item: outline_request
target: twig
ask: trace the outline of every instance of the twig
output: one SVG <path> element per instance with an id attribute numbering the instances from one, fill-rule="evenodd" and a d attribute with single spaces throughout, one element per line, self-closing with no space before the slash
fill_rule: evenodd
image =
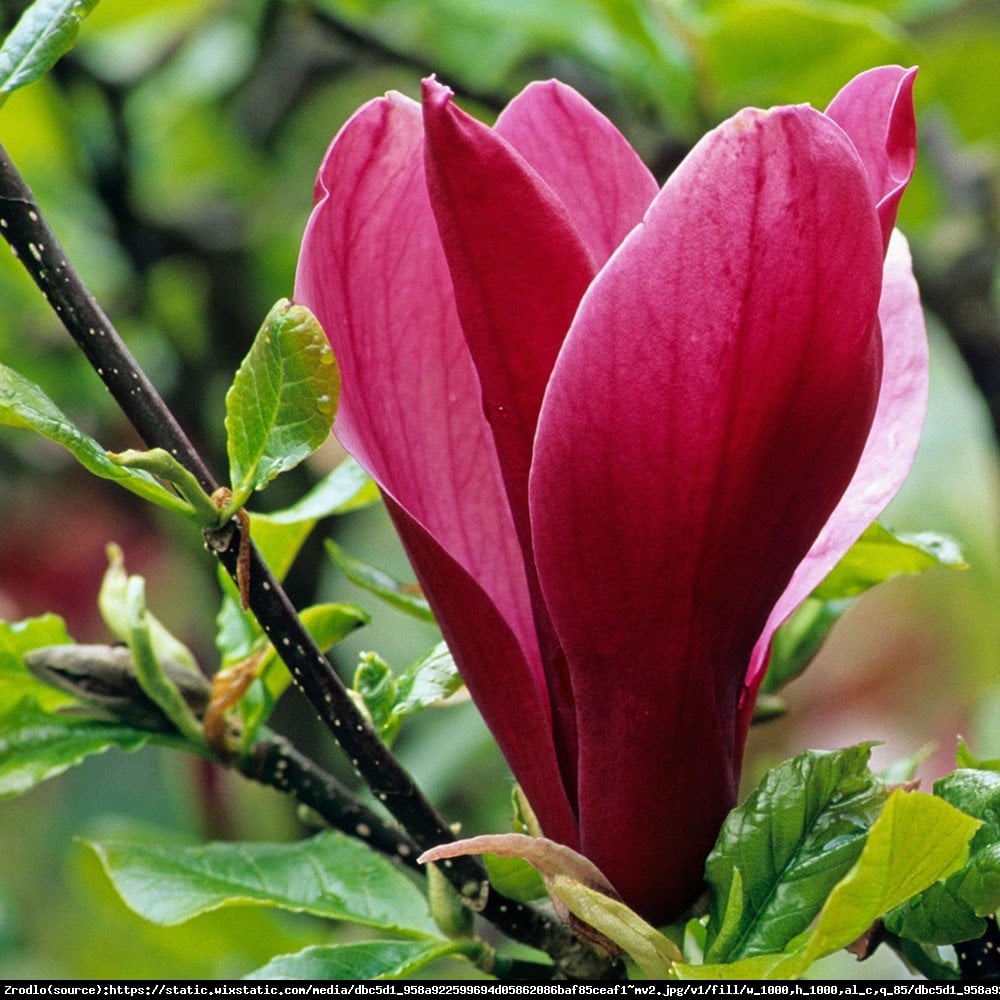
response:
<path id="1" fill-rule="evenodd" d="M 165 449 L 196 476 L 209 495 L 219 487 L 210 472 L 83 282 L 42 215 L 31 192 L 7 154 L 0 145 L 0 231 L 148 447 Z M 367 786 L 422 850 L 454 839 L 449 827 L 357 709 L 335 671 L 309 635 L 288 598 L 255 547 L 251 547 L 249 606 L 301 689 Z M 567 926 L 534 909 L 502 896 L 490 887 L 484 866 L 474 857 L 456 858 L 442 869 L 459 894 L 508 936 L 550 953 L 561 973 L 576 978 L 603 978 L 622 974 L 620 965 L 581 942 Z M 234 581 L 239 575 L 240 531 L 234 521 L 218 531 L 205 534 L 207 542 Z"/>

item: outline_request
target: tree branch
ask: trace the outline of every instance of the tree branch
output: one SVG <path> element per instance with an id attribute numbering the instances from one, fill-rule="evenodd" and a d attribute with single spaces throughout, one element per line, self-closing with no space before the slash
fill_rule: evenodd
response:
<path id="1" fill-rule="evenodd" d="M 219 486 L 171 413 L 81 279 L 39 210 L 31 192 L 4 149 L 0 146 L 0 231 L 148 447 L 164 448 L 195 475 L 208 494 Z M 455 839 L 447 824 L 359 712 L 333 668 L 304 627 L 288 597 L 256 549 L 252 547 L 249 606 L 302 691 L 369 789 L 422 850 Z M 464 856 L 442 866 L 447 878 L 465 900 L 510 937 L 550 953 L 560 973 L 575 978 L 602 978 L 621 975 L 621 965 L 576 938 L 567 926 L 534 909 L 502 896 L 491 888 L 480 860 Z M 233 521 L 217 532 L 206 533 L 206 540 L 228 573 L 236 580 L 240 529 Z"/>

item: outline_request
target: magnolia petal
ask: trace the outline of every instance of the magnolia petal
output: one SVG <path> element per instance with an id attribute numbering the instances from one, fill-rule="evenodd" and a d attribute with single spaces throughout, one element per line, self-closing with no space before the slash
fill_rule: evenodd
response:
<path id="1" fill-rule="evenodd" d="M 335 427 L 338 438 L 378 483 L 391 507 L 427 597 L 442 623 L 466 682 L 529 795 L 537 795 L 543 782 L 552 782 L 556 799 L 562 792 L 551 744 L 548 702 L 519 543 L 510 516 L 489 429 L 479 404 L 479 386 L 456 316 L 449 275 L 428 200 L 423 170 L 423 129 L 419 105 L 395 93 L 363 107 L 332 142 L 316 183 L 320 196 L 306 230 L 296 278 L 296 300 L 309 305 L 327 331 L 345 382 Z M 559 836 L 575 836 L 575 829 L 557 809 L 546 812 L 559 815 Z M 504 683 L 495 683 L 497 663 L 503 663 Z M 484 650 L 482 636 L 495 640 L 496 650 Z M 510 706 L 521 704 L 516 720 Z"/>
<path id="2" fill-rule="evenodd" d="M 386 504 L 440 625 L 444 637 L 457 663 L 470 694 L 508 762 L 546 835 L 572 847 L 579 843 L 575 816 L 563 783 L 553 739 L 553 726 L 544 685 L 537 682 L 514 635 L 475 580 L 440 548 L 439 543 L 389 497 Z"/>
<path id="3" fill-rule="evenodd" d="M 507 140 L 561 199 L 597 265 L 601 267 L 643 216 L 659 189 L 654 177 L 618 129 L 574 89 L 556 80 L 532 83 L 504 109 L 493 130 Z"/>
<path id="4" fill-rule="evenodd" d="M 529 653 L 534 640 L 521 560 L 506 505 L 490 434 L 478 404 L 478 385 L 455 314 L 449 277 L 426 196 L 421 153 L 423 138 L 419 105 L 395 93 L 361 108 L 335 139 L 322 165 L 318 183 L 324 190 L 306 229 L 296 280 L 296 299 L 309 305 L 324 326 L 343 373 L 343 391 L 335 428 L 338 438 L 380 485 L 482 585 Z"/>
<path id="5" fill-rule="evenodd" d="M 736 792 L 735 715 L 746 664 L 769 612 L 851 479 L 874 413 L 881 366 L 876 320 L 883 243 L 864 172 L 845 134 L 817 111 L 800 107 L 742 112 L 700 142 L 587 292 L 556 365 L 539 419 L 530 493 L 536 559 L 542 591 L 569 662 L 579 725 L 579 811 L 582 849 L 608 876 L 627 902 L 652 920 L 676 916 L 698 889 L 703 861 Z"/>
<path id="6" fill-rule="evenodd" d="M 515 524 L 530 563 L 530 531 L 527 512 L 527 482 L 538 412 L 553 364 L 580 300 L 596 269 L 566 210 L 550 189 L 501 136 L 453 106 L 451 91 L 432 80 L 424 81 L 427 181 L 450 272 L 462 328 L 479 377 L 486 416 L 492 429 Z"/>
<path id="7" fill-rule="evenodd" d="M 823 579 L 897 493 L 915 458 L 926 411 L 928 392 L 928 350 L 923 313 L 906 238 L 897 230 L 892 235 L 885 263 L 879 315 L 883 341 L 883 375 L 877 410 L 867 443 L 849 487 L 773 609 L 759 641 L 755 647 L 747 677 L 749 695 L 744 702 L 744 728 L 749 725 L 753 696 L 761 682 L 774 631 Z"/>
<path id="8" fill-rule="evenodd" d="M 855 77 L 838 93 L 826 110 L 826 115 L 843 128 L 850 138 L 865 165 L 881 222 L 884 240 L 887 246 L 894 226 L 899 202 L 912 175 L 916 158 L 916 124 L 913 101 L 913 87 L 917 71 L 915 67 L 908 70 L 898 66 L 885 66 L 872 69 Z"/>

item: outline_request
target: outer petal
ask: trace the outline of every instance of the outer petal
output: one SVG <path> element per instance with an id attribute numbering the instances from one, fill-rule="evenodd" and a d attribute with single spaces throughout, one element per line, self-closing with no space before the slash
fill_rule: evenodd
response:
<path id="1" fill-rule="evenodd" d="M 507 140 L 552 189 L 565 206 L 598 267 L 602 266 L 643 216 L 658 191 L 657 181 L 616 127 L 573 88 L 554 80 L 529 84 L 500 115 L 493 130 Z"/>
<path id="2" fill-rule="evenodd" d="M 422 158 L 423 132 L 419 106 L 397 94 L 363 107 L 334 140 L 316 182 L 321 196 L 306 229 L 296 281 L 296 298 L 316 312 L 331 341 L 343 373 L 343 392 L 335 429 L 340 439 L 377 481 L 387 497 L 429 599 L 447 625 L 464 677 L 476 689 L 479 707 L 522 782 L 539 786 L 526 791 L 542 814 L 546 803 L 537 799 L 539 787 L 560 804 L 548 810 L 565 833 L 567 807 L 555 766 L 547 701 L 521 557 L 488 428 L 481 412 L 478 383 L 458 324 L 449 277 L 427 197 Z M 485 647 L 482 637 L 490 637 L 504 653 Z M 511 702 L 521 705 L 518 719 L 512 719 Z"/>
<path id="3" fill-rule="evenodd" d="M 655 921 L 676 916 L 698 891 L 704 858 L 736 793 L 735 717 L 745 668 L 768 613 L 852 477 L 872 419 L 881 370 L 876 315 L 882 266 L 882 239 L 862 166 L 842 131 L 810 108 L 742 112 L 703 140 L 667 184 L 640 227 L 630 235 L 589 289 L 560 356 L 541 412 L 531 483 L 531 512 L 540 582 L 570 664 L 579 724 L 581 850 L 605 872 L 626 900 Z"/>
<path id="4" fill-rule="evenodd" d="M 911 466 L 915 456 L 926 411 L 928 390 L 928 351 L 923 313 L 905 236 L 895 230 L 886 257 L 879 315 L 883 339 L 884 361 L 882 383 L 876 414 L 862 457 L 848 489 L 772 611 L 760 640 L 756 645 L 747 678 L 748 692 L 744 707 L 744 731 L 749 722 L 755 693 L 763 676 L 773 634 L 790 613 L 809 595 L 897 493 Z"/>
<path id="5" fill-rule="evenodd" d="M 847 133 L 865 164 L 872 192 L 878 207 L 884 241 L 887 246 L 895 221 L 898 205 L 913 172 L 916 156 L 916 125 L 913 102 L 913 86 L 917 70 L 893 66 L 886 66 L 870 70 L 854 78 L 838 93 L 826 110 L 826 115 L 839 124 Z"/>

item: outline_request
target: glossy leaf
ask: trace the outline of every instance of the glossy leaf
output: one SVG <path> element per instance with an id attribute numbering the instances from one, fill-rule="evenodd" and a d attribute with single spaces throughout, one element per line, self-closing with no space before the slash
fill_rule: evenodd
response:
<path id="1" fill-rule="evenodd" d="M 802 975 L 815 961 L 851 944 L 885 913 L 962 866 L 968 857 L 968 843 L 979 823 L 938 798 L 918 792 L 897 791 L 893 792 L 871 829 L 857 862 L 832 890 L 820 912 L 813 930 L 797 936 L 782 951 L 751 956 L 728 964 L 678 965 L 676 970 L 681 979 L 794 979 Z"/>
<path id="2" fill-rule="evenodd" d="M 742 805 L 729 814 L 706 866 L 706 878 L 713 891 L 706 962 L 729 962 L 751 955 L 779 952 L 808 925 L 820 910 L 831 889 L 854 864 L 863 847 L 867 833 L 885 800 L 886 790 L 867 768 L 871 746 L 866 744 L 832 752 L 809 751 L 776 767 Z M 739 893 L 741 900 L 732 900 L 733 893 Z"/>
<path id="3" fill-rule="evenodd" d="M 994 771 L 962 768 L 934 783 L 935 795 L 983 823 L 970 844 L 970 857 L 963 868 L 896 909 L 886 919 L 886 925 L 893 932 L 912 940 L 939 945 L 955 943 L 979 937 L 986 931 L 986 918 L 1000 908 L 1000 774 Z"/>
<path id="4" fill-rule="evenodd" d="M 341 944 L 311 946 L 295 954 L 278 956 L 259 969 L 243 978 L 249 980 L 306 980 L 325 981 L 336 980 L 365 981 L 403 978 L 415 972 L 437 959 L 463 950 L 463 946 L 453 941 L 371 941 Z"/>
<path id="5" fill-rule="evenodd" d="M 112 460 L 101 445 L 74 425 L 66 415 L 35 384 L 4 365 L 0 365 L 0 423 L 32 430 L 68 450 L 79 463 L 92 474 L 115 482 L 143 498 L 197 522 L 198 518 L 187 503 L 171 491 L 167 490 L 150 474 L 142 470 L 121 465 Z"/>
<path id="6" fill-rule="evenodd" d="M 328 539 L 325 543 L 326 550 L 331 559 L 352 583 L 369 591 L 394 607 L 422 621 L 434 622 L 434 617 L 427 602 L 416 586 L 402 583 L 383 571 L 348 554 L 333 541 Z"/>
<path id="7" fill-rule="evenodd" d="M 153 923 L 171 925 L 229 904 L 257 904 L 316 915 L 327 919 L 348 921 L 413 938 L 438 936 L 425 900 L 411 880 L 397 867 L 356 840 L 330 830 L 291 844 L 247 843 L 217 843 L 185 848 L 157 844 L 110 842 L 92 844 L 120 895 L 129 907 Z"/>
<path id="8" fill-rule="evenodd" d="M 0 106 L 11 92 L 40 78 L 75 42 L 82 22 L 97 4 L 99 0 L 37 0 L 23 14 L 0 48 Z"/>
<path id="9" fill-rule="evenodd" d="M 0 701 L 0 799 L 18 795 L 80 763 L 87 757 L 115 747 L 128 751 L 137 749 L 147 742 L 149 735 L 126 726 L 96 721 L 73 715 L 55 714 L 41 707 L 33 697 L 24 697 L 15 705 L 6 708 Z"/>
<path id="10" fill-rule="evenodd" d="M 282 300 L 277 303 L 264 322 L 226 397 L 226 427 L 233 509 L 242 506 L 254 491 L 263 489 L 273 478 L 300 463 L 327 439 L 332 425 L 339 396 L 339 370 L 323 330 L 307 308 Z"/>

